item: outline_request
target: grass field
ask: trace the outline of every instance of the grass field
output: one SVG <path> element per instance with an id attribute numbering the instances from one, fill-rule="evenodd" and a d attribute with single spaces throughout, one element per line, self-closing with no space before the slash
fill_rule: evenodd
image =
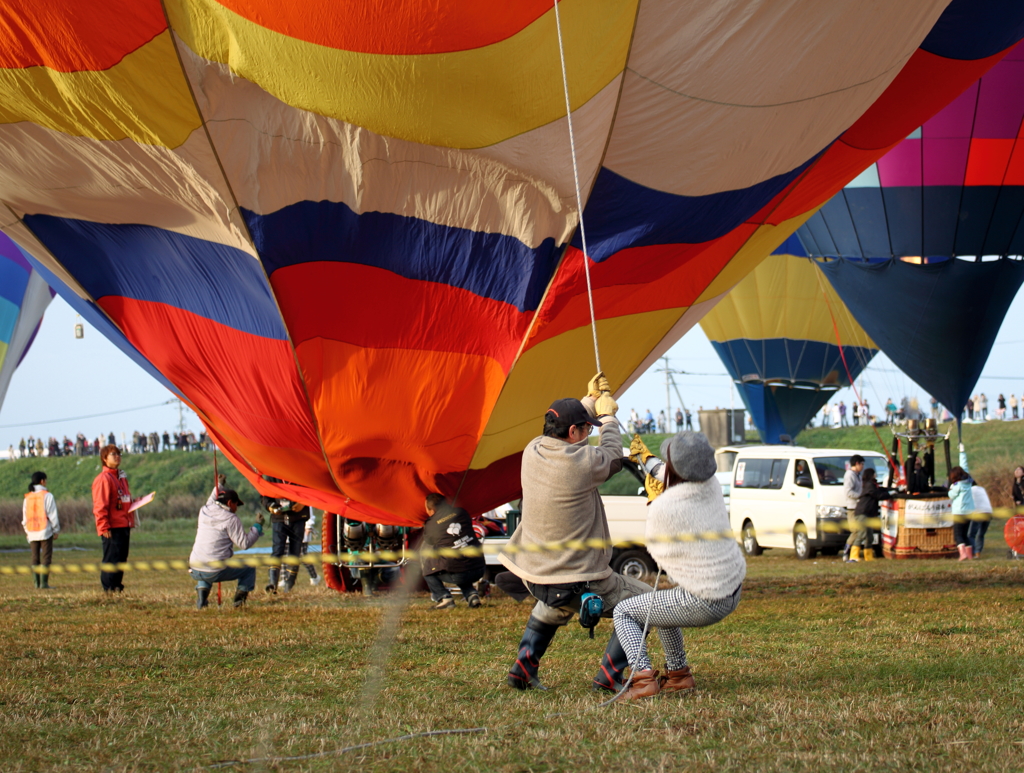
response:
<path id="1" fill-rule="evenodd" d="M 699 689 L 692 694 L 604 708 L 587 686 L 611 626 L 603 621 L 593 642 L 574 621 L 558 635 L 541 668 L 552 693 L 514 693 L 503 682 L 529 610 L 501 596 L 478 610 L 430 611 L 427 596 L 343 596 L 301 580 L 291 597 L 255 595 L 246 609 L 194 612 L 192 583 L 184 573 L 128 573 L 123 597 L 104 598 L 95 576 L 55 574 L 52 591 L 34 591 L 27 577 L 0 576 L 3 666 L 0 685 L 0 770 L 195 771 L 224 761 L 260 759 L 221 770 L 479 771 L 809 771 L 826 770 L 1019 771 L 1024 757 L 1024 562 L 1008 561 L 994 525 L 985 557 L 966 565 L 948 561 L 887 561 L 847 566 L 834 559 L 798 563 L 787 550 L 750 559 L 742 604 L 725 622 L 686 637 Z M 167 521 L 133 535 L 132 559 L 186 557 L 193 537 L 193 523 Z M 57 562 L 98 560 L 98 539 L 90 534 L 70 534 L 58 540 Z M 482 727 L 479 734 L 410 739 L 332 755 L 343 747 L 425 731 Z M 4 552 L 0 564 L 27 563 L 27 553 Z M 0 537 L 0 549 L 25 547 L 18 537 Z M 278 758 L 319 753 L 328 756 L 290 761 Z"/>

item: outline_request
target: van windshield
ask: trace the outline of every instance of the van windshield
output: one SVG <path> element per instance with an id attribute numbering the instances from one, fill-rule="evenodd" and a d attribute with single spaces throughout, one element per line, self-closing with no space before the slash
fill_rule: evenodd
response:
<path id="1" fill-rule="evenodd" d="M 849 461 L 849 456 L 831 456 L 829 457 L 816 457 L 813 459 L 819 482 L 823 485 L 828 486 L 841 486 Z M 878 480 L 885 480 L 888 470 L 886 461 L 883 457 L 871 456 L 865 456 L 865 466 L 871 466 L 875 468 Z"/>

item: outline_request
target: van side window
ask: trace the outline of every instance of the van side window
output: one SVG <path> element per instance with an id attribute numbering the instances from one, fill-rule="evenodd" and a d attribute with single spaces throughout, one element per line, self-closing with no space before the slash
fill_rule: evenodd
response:
<path id="1" fill-rule="evenodd" d="M 785 459 L 776 459 L 771 461 L 771 472 L 768 484 L 763 488 L 776 489 L 782 489 L 789 460 Z"/>
<path id="2" fill-rule="evenodd" d="M 787 459 L 764 459 L 748 458 L 738 460 L 734 480 L 735 487 L 749 489 L 778 489 L 782 487 L 788 463 Z"/>
<path id="3" fill-rule="evenodd" d="M 804 479 L 804 483 L 805 487 L 813 488 L 813 478 L 811 477 L 809 465 L 805 460 L 797 460 L 794 469 L 793 482 L 799 484 L 800 479 Z"/>

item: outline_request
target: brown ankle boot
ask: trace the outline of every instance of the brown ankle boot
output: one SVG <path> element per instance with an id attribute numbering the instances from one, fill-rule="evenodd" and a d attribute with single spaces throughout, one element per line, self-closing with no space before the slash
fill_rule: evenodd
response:
<path id="1" fill-rule="evenodd" d="M 653 670 L 638 671 L 634 674 L 631 685 L 621 696 L 618 700 L 632 700 L 652 697 L 656 695 L 660 692 L 660 686 L 658 678 L 659 671 Z"/>
<path id="2" fill-rule="evenodd" d="M 690 670 L 689 666 L 685 666 L 678 670 L 666 670 L 665 675 L 660 678 L 660 686 L 661 692 L 676 692 L 693 689 L 695 688 L 695 680 Z"/>

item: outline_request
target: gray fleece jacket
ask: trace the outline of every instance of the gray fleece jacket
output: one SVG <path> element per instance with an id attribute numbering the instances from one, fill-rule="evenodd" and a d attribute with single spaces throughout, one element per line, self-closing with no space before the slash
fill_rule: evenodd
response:
<path id="1" fill-rule="evenodd" d="M 558 541 L 596 538 L 609 541 L 610 533 L 598 486 L 621 469 L 623 455 L 619 425 L 615 417 L 605 417 L 600 432 L 600 443 L 594 447 L 585 442 L 572 444 L 560 439 L 542 436 L 530 441 L 523 453 L 521 472 L 523 498 L 521 522 L 508 543 L 513 546 Z M 499 559 L 503 565 L 523 580 L 539 584 L 565 584 L 601 580 L 612 574 L 609 564 L 612 552 L 609 546 L 603 550 L 500 553 Z M 582 403 L 593 415 L 593 400 L 585 398 Z"/>
<path id="2" fill-rule="evenodd" d="M 246 531 L 239 517 L 227 507 L 216 502 L 217 490 L 215 489 L 199 512 L 196 538 L 189 560 L 190 567 L 203 571 L 209 569 L 208 565 L 210 561 L 222 561 L 233 556 L 233 545 L 245 550 L 255 544 L 261 534 L 260 529 L 255 525 Z"/>

